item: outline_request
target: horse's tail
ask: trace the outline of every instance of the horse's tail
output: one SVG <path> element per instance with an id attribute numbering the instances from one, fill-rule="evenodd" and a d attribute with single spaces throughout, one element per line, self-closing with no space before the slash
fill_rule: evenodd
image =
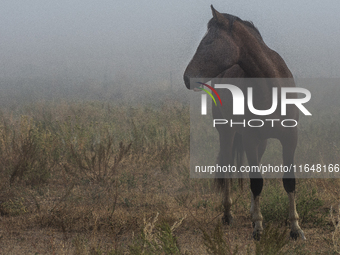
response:
<path id="1" fill-rule="evenodd" d="M 244 151 L 242 143 L 242 135 L 237 133 L 236 133 L 234 137 L 234 139 L 232 149 L 232 161 L 234 165 L 236 160 L 236 165 L 238 173 L 238 183 L 242 190 L 243 190 L 243 181 L 242 174 L 239 170 L 243 163 L 244 153 Z M 221 176 L 217 175 L 216 174 L 215 183 L 218 189 L 224 189 L 226 184 L 226 181 L 230 181 L 228 180 L 230 179 L 225 176 Z M 231 183 L 233 179 L 234 178 L 230 178 Z M 224 156 L 220 154 L 219 157 L 220 157 Z"/>
<path id="2" fill-rule="evenodd" d="M 244 150 L 242 142 L 242 135 L 238 133 L 236 133 L 234 137 L 232 152 L 232 158 L 234 163 L 235 161 L 235 156 L 236 158 L 236 165 L 238 173 L 238 183 L 241 188 L 242 191 L 243 189 L 243 179 L 242 172 L 239 171 L 241 166 L 242 166 L 244 157 Z"/>

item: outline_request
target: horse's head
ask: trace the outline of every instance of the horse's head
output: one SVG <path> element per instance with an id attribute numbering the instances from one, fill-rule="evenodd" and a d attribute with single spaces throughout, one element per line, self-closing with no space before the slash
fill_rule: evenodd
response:
<path id="1" fill-rule="evenodd" d="M 236 18 L 237 17 L 227 14 L 222 14 L 217 11 L 211 6 L 213 17 L 208 24 L 208 31 L 201 41 L 195 54 L 186 69 L 184 75 L 185 86 L 190 90 L 190 78 L 213 78 L 238 63 L 240 51 L 238 46 L 234 40 L 232 33 L 232 25 Z"/>

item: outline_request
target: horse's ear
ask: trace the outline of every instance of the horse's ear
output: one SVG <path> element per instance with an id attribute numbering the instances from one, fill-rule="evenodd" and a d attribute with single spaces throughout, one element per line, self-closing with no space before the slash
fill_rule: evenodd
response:
<path id="1" fill-rule="evenodd" d="M 222 24 L 227 24 L 227 19 L 220 13 L 216 10 L 214 8 L 212 4 L 211 6 L 213 17 L 217 22 L 217 23 Z"/>

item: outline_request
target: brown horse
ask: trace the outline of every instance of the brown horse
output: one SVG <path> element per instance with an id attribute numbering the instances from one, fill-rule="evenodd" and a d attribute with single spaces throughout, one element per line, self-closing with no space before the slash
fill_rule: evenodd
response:
<path id="1" fill-rule="evenodd" d="M 256 87 L 254 94 L 254 105 L 259 109 L 266 109 L 270 108 L 271 95 L 272 87 L 295 87 L 293 77 L 286 64 L 279 54 L 269 48 L 264 42 L 258 30 L 252 23 L 228 14 L 221 14 L 211 6 L 213 17 L 208 24 L 208 31 L 201 41 L 193 58 L 187 67 L 184 74 L 184 80 L 188 89 L 194 88 L 190 82 L 190 78 L 211 78 L 215 77 L 226 78 L 237 78 L 241 77 L 252 78 L 289 78 L 289 84 L 280 84 L 280 79 L 273 79 L 275 84 L 262 84 Z M 242 126 L 232 127 L 225 125 L 217 125 L 220 143 L 219 165 L 233 165 L 234 158 L 233 148 L 242 148 L 245 152 L 250 166 L 258 166 L 266 148 L 266 142 L 268 138 L 275 138 L 280 141 L 283 149 L 283 166 L 290 166 L 294 164 L 294 155 L 297 144 L 297 127 L 285 128 L 279 125 L 274 127 L 266 125 L 256 129 Z M 263 218 L 260 209 L 260 196 L 263 185 L 263 179 L 260 173 L 249 173 L 252 198 L 250 211 L 254 227 L 253 237 L 258 240 L 263 230 L 262 222 Z M 298 223 L 299 218 L 296 211 L 295 196 L 295 176 L 293 172 L 288 172 L 283 174 L 283 184 L 289 198 L 289 217 L 291 224 L 291 237 L 295 239 L 300 235 L 305 240 L 304 234 Z M 223 107 L 213 107 L 213 119 L 227 119 L 231 118 L 232 99 L 229 91 L 221 88 L 218 92 L 223 100 Z M 215 179 L 224 188 L 224 214 L 223 221 L 228 224 L 232 222 L 231 205 L 232 206 L 230 180 L 225 175 L 223 179 Z M 298 121 L 299 109 L 292 104 L 287 110 L 287 118 Z M 274 119 L 283 119 L 278 109 L 268 117 Z M 253 116 L 248 110 L 243 118 L 250 120 Z M 297 98 L 296 93 L 292 93 L 290 98 Z M 246 88 L 240 85 L 243 92 Z"/>

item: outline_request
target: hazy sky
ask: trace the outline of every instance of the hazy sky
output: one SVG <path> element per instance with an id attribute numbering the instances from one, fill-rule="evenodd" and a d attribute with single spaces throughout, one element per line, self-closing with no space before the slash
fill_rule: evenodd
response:
<path id="1" fill-rule="evenodd" d="M 253 21 L 260 31 L 266 43 L 283 57 L 296 77 L 339 77 L 340 59 L 340 21 L 339 16 L 340 0 L 316 1 L 281 1 L 209 0 L 174 0 L 170 1 L 140 0 L 107 0 L 95 1 L 83 0 L 79 1 L 49 0 L 1 0 L 0 17 L 0 79 L 66 77 L 73 79 L 114 80 L 127 78 L 152 81 L 154 76 L 161 79 L 169 79 L 170 72 L 176 82 L 181 80 L 184 69 L 193 55 L 199 42 L 206 30 L 206 25 L 211 17 L 210 3 L 219 11 L 233 14 L 243 19 Z"/>

